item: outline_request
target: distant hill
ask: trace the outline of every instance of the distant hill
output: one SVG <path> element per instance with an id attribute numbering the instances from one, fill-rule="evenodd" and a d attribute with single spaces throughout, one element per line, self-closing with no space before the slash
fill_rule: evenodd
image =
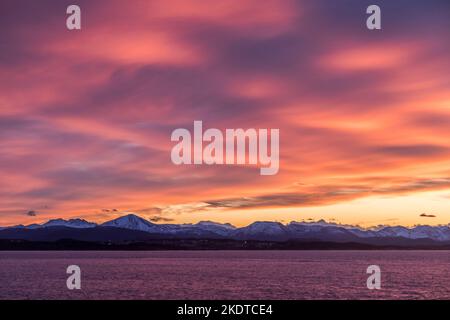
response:
<path id="1" fill-rule="evenodd" d="M 166 246 L 178 248 L 183 248 L 187 244 L 182 240 L 191 240 L 193 244 L 191 248 L 202 248 L 203 243 L 208 243 L 207 247 L 224 249 L 223 243 L 227 243 L 230 248 L 240 248 L 247 243 L 260 244 L 254 248 L 300 248 L 305 249 L 307 244 L 317 248 L 351 248 L 359 247 L 364 249 L 379 248 L 443 248 L 450 244 L 450 226 L 418 226 L 411 228 L 399 226 L 386 226 L 373 229 L 363 229 L 358 227 L 329 223 L 324 221 L 312 222 L 292 222 L 286 225 L 276 222 L 255 222 L 245 227 L 237 228 L 229 224 L 224 224 L 207 221 L 203 221 L 196 224 L 156 224 L 135 215 L 127 215 L 101 224 L 97 224 L 79 219 L 65 220 L 61 219 L 51 220 L 45 223 L 26 226 L 0 227 L 0 239 L 17 241 L 2 242 L 3 250 L 22 242 L 21 246 L 38 247 L 37 242 L 42 246 L 53 247 L 47 243 L 58 242 L 59 247 L 63 240 L 72 245 L 76 242 L 83 242 L 86 247 L 113 245 L 131 248 L 133 244 L 140 243 L 142 247 L 151 247 Z"/>

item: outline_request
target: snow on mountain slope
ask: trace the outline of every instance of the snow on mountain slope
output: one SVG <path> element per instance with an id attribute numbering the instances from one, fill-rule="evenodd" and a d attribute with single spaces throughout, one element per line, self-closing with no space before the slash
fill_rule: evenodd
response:
<path id="1" fill-rule="evenodd" d="M 93 228 L 97 226 L 97 224 L 89 222 L 85 220 L 81 219 L 72 219 L 68 220 L 60 219 L 52 219 L 54 220 L 50 220 L 45 223 L 41 224 L 32 224 L 24 226 L 25 225 L 18 225 L 10 227 L 0 227 L 0 230 L 5 229 L 27 229 L 31 230 L 34 229 L 38 229 L 48 227 L 66 227 L 83 229 L 84 228 Z"/>
<path id="2" fill-rule="evenodd" d="M 44 227 L 42 226 L 44 225 L 36 224 L 30 224 L 32 225 L 28 225 L 24 228 L 29 229 L 36 229 Z"/>
<path id="3" fill-rule="evenodd" d="M 287 226 L 291 231 L 295 235 L 312 236 L 317 234 L 323 232 L 330 234 L 345 236 L 350 236 L 352 235 L 358 237 L 365 238 L 374 236 L 373 232 L 369 230 L 363 229 L 357 226 L 339 224 L 337 223 L 327 222 L 324 220 L 320 220 L 318 221 L 298 222 L 294 221 L 290 222 Z"/>
<path id="4" fill-rule="evenodd" d="M 416 239 L 420 239 L 427 238 L 439 241 L 443 241 L 450 240 L 450 228 L 447 226 L 440 226 L 436 227 L 426 226 L 416 226 L 411 230 L 410 234 L 411 238 Z"/>
<path id="5" fill-rule="evenodd" d="M 234 231 L 231 235 L 233 238 L 242 239 L 248 239 L 277 240 L 285 240 L 289 239 L 289 233 L 287 227 L 281 223 L 275 222 L 257 221 L 245 227 L 239 228 Z"/>
<path id="6" fill-rule="evenodd" d="M 410 229 L 407 228 L 402 226 L 387 226 L 389 227 L 384 227 L 375 232 L 377 238 L 378 237 L 399 237 L 410 238 Z"/>
<path id="7" fill-rule="evenodd" d="M 127 229 L 143 231 L 153 233 L 159 233 L 162 228 L 158 225 L 150 222 L 140 217 L 133 214 L 128 214 L 130 215 L 123 216 L 113 220 L 105 222 L 100 226 L 114 227 Z"/>
<path id="8" fill-rule="evenodd" d="M 450 241 L 450 226 L 428 226 L 420 225 L 412 228 L 408 228 L 401 226 L 397 226 L 391 227 L 391 226 L 379 228 L 379 229 L 374 231 L 374 237 L 401 237 L 409 239 L 431 239 L 437 241 Z"/>
<path id="9" fill-rule="evenodd" d="M 286 226 L 278 222 L 277 222 L 258 221 L 253 223 L 246 227 L 241 228 L 238 230 L 244 231 L 250 233 L 264 233 L 270 235 L 277 235 L 284 234 L 286 231 Z"/>
<path id="10" fill-rule="evenodd" d="M 222 236 L 227 236 L 231 234 L 231 233 L 237 228 L 232 225 L 228 223 L 224 224 L 214 222 L 210 221 L 202 221 L 198 223 L 191 226 L 203 230 L 215 233 Z"/>
<path id="11" fill-rule="evenodd" d="M 93 228 L 97 226 L 95 223 L 92 223 L 82 219 L 72 219 L 68 220 L 60 219 L 53 219 L 41 225 L 43 227 L 50 227 L 61 226 L 73 228 Z M 31 226 L 27 226 L 27 228 L 31 229 L 32 228 L 38 228 L 39 225 L 29 225 Z"/>
<path id="12" fill-rule="evenodd" d="M 230 224 L 223 224 L 205 220 L 195 224 L 155 224 L 134 214 L 130 214 L 101 224 L 99 227 L 113 227 L 147 232 L 162 235 L 167 235 L 184 238 L 225 238 L 247 240 L 272 240 L 276 241 L 294 239 L 314 239 L 328 241 L 351 241 L 359 239 L 382 238 L 428 239 L 438 241 L 450 241 L 450 225 L 442 226 L 426 226 L 422 225 L 411 228 L 400 226 L 381 226 L 370 229 L 364 229 L 357 226 L 353 226 L 330 223 L 323 220 L 318 221 L 298 222 L 293 221 L 286 225 L 276 222 L 259 221 L 238 229 Z M 35 229 L 55 227 L 67 227 L 80 229 L 97 227 L 98 225 L 81 219 L 64 220 L 60 219 L 55 219 L 42 224 L 34 224 L 26 226 L 20 225 L 9 227 L 0 227 L 0 230 L 13 229 Z"/>
<path id="13" fill-rule="evenodd" d="M 101 226 L 114 227 L 134 230 L 145 231 L 145 232 L 172 235 L 185 234 L 198 235 L 201 230 L 193 228 L 193 225 L 185 224 L 156 224 L 142 218 L 133 214 L 127 215 L 101 224 Z"/>
<path id="14" fill-rule="evenodd" d="M 343 227 L 336 224 L 329 224 L 329 225 L 324 222 L 318 223 L 314 223 L 306 222 L 308 223 L 294 221 L 288 224 L 287 226 L 289 233 L 289 237 L 292 239 L 314 239 L 318 240 L 339 241 L 350 241 L 357 237 L 351 230 Z"/>

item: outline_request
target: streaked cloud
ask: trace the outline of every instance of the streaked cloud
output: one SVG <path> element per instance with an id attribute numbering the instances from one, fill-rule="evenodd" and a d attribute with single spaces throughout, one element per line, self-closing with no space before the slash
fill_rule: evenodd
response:
<path id="1" fill-rule="evenodd" d="M 0 178 L 0 222 L 19 222 L 56 216 L 86 216 L 101 220 L 126 212 L 140 212 L 148 217 L 175 219 L 197 213 L 227 215 L 234 210 L 257 208 L 290 208 L 339 204 L 375 195 L 390 196 L 449 189 L 449 148 L 450 62 L 448 58 L 450 33 L 449 2 L 444 0 L 380 1 L 383 12 L 383 31 L 376 33 L 365 29 L 365 2 L 291 1 L 221 0 L 208 3 L 198 0 L 150 1 L 136 0 L 131 6 L 123 1 L 78 0 L 84 18 L 82 32 L 68 33 L 64 24 L 65 3 L 48 0 L 4 0 L 0 4 L 4 16 L 0 21 L 1 46 L 0 55 Z M 260 178 L 255 167 L 175 167 L 170 161 L 170 132 L 177 127 L 190 128 L 195 120 L 202 120 L 207 128 L 281 128 L 281 170 L 277 176 Z M 367 208 L 365 221 L 383 220 L 375 208 Z M 24 216 L 30 208 L 37 208 L 38 216 Z M 412 219 L 420 220 L 415 212 Z"/>
<path id="2" fill-rule="evenodd" d="M 426 214 L 424 213 L 419 216 L 421 217 L 430 218 L 434 218 L 437 216 L 432 214 Z"/>

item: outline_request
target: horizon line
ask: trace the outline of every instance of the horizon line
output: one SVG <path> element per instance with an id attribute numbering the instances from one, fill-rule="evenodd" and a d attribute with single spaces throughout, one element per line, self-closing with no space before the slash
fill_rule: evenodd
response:
<path id="1" fill-rule="evenodd" d="M 12 225 L 8 226 L 0 226 L 2 229 L 18 227 L 26 227 L 34 225 L 43 225 L 51 221 L 60 220 L 66 221 L 76 220 L 80 220 L 100 226 L 105 223 L 125 217 L 130 216 L 136 217 L 156 225 L 194 225 L 203 222 L 207 222 L 224 225 L 229 225 L 237 229 L 240 228 L 247 227 L 255 223 L 277 223 L 286 226 L 292 223 L 299 223 L 310 224 L 325 223 L 329 225 L 334 225 L 340 227 L 350 227 L 362 230 L 371 230 L 375 228 L 386 227 L 402 227 L 408 229 L 412 229 L 419 226 L 440 227 L 450 227 L 450 223 L 433 225 L 427 224 L 416 224 L 409 226 L 399 224 L 395 225 L 380 224 L 367 227 L 363 227 L 357 224 L 345 224 L 338 222 L 328 221 L 324 218 L 317 220 L 302 220 L 298 221 L 294 220 L 284 223 L 284 222 L 269 220 L 256 220 L 248 224 L 241 227 L 236 226 L 228 222 L 218 222 L 210 220 L 200 220 L 194 223 L 159 223 L 134 213 L 129 213 L 101 222 L 93 222 L 81 217 L 76 217 L 64 219 L 65 218 L 53 218 L 37 223 Z"/>

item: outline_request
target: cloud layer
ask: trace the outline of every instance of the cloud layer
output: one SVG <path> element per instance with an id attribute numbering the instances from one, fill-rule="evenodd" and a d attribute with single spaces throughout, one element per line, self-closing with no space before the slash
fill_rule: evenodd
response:
<path id="1" fill-rule="evenodd" d="M 160 212 L 149 213 L 158 220 L 176 218 L 180 213 L 219 207 L 226 209 L 311 206 L 336 203 L 377 194 L 399 194 L 449 188 L 450 122 L 450 4 L 447 0 L 415 1 L 381 1 L 383 30 L 374 32 L 365 28 L 367 1 L 228 1 L 132 1 L 78 1 L 83 17 L 81 32 L 65 30 L 65 9 L 68 4 L 62 1 L 3 0 L 0 5 L 5 17 L 0 20 L 0 149 L 0 221 L 12 223 L 24 218 L 24 212 L 39 212 L 39 216 L 91 214 L 99 218 L 113 212 L 102 212 L 102 207 L 136 211 L 152 207 L 165 209 L 163 218 Z M 260 177 L 255 167 L 176 167 L 170 161 L 170 133 L 177 128 L 192 128 L 193 120 L 202 120 L 207 128 L 279 128 L 281 132 L 280 174 L 273 177 Z"/>

